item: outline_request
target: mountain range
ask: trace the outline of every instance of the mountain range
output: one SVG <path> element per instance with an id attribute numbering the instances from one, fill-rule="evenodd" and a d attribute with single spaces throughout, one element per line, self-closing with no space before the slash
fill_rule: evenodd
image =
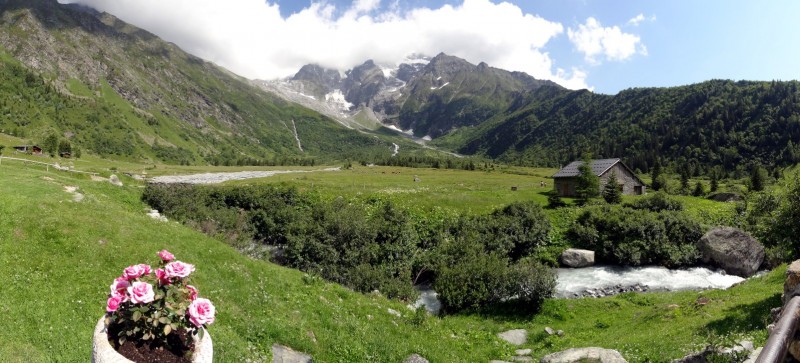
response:
<path id="1" fill-rule="evenodd" d="M 385 160 L 396 153 L 437 155 L 430 147 L 466 155 L 473 155 L 524 165 L 559 166 L 588 151 L 597 157 L 622 157 L 631 168 L 646 171 L 657 163 L 690 170 L 694 174 L 741 171 L 753 163 L 778 168 L 800 161 L 800 108 L 798 82 L 713 80 L 683 87 L 629 89 L 614 95 L 597 94 L 587 90 L 571 91 L 551 82 L 442 54 L 434 56 L 412 55 L 398 64 L 380 64 L 369 60 L 344 72 L 310 64 L 302 67 L 293 77 L 281 80 L 248 80 L 185 52 L 178 47 L 110 15 L 75 5 L 62 5 L 53 0 L 0 0 L 0 72 L 5 80 L 0 87 L 0 130 L 38 142 L 52 135 L 95 154 L 141 160 L 158 160 L 174 163 L 253 164 L 264 163 L 303 163 L 312 160 Z"/>

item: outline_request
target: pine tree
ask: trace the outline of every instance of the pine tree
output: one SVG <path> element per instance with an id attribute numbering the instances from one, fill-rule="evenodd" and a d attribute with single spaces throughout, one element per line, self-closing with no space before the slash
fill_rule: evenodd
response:
<path id="1" fill-rule="evenodd" d="M 598 197 L 600 193 L 599 188 L 599 177 L 592 172 L 591 165 L 591 154 L 585 152 L 582 163 L 578 168 L 579 174 L 576 181 L 576 192 L 579 203 L 584 204 L 590 199 Z"/>
<path id="2" fill-rule="evenodd" d="M 622 196 L 621 186 L 617 183 L 617 177 L 615 171 L 612 172 L 606 183 L 602 193 L 604 200 L 610 204 L 618 204 L 621 202 Z"/>
<path id="3" fill-rule="evenodd" d="M 764 190 L 765 182 L 764 178 L 764 174 L 760 166 L 755 165 L 751 168 L 750 179 L 750 191 L 760 191 Z"/>
<path id="4" fill-rule="evenodd" d="M 548 207 L 551 208 L 557 208 L 561 207 L 566 206 L 566 204 L 559 195 L 556 191 L 552 191 L 548 193 Z"/>
<path id="5" fill-rule="evenodd" d="M 54 133 L 50 133 L 45 139 L 42 146 L 43 151 L 47 153 L 51 156 L 53 156 L 57 153 L 58 149 L 59 137 Z"/>
<path id="6" fill-rule="evenodd" d="M 711 174 L 710 191 L 712 193 L 716 192 L 718 189 L 718 177 L 716 172 L 712 172 Z"/>
<path id="7" fill-rule="evenodd" d="M 701 181 L 698 180 L 695 185 L 695 187 L 692 193 L 692 195 L 697 197 L 705 195 L 705 190 L 703 185 Z"/>
<path id="8" fill-rule="evenodd" d="M 688 168 L 684 167 L 682 167 L 680 172 L 681 192 L 681 194 L 688 194 L 689 188 L 689 172 Z"/>
<path id="9" fill-rule="evenodd" d="M 661 174 L 661 167 L 660 162 L 656 161 L 651 173 L 651 187 L 654 191 L 658 191 L 664 187 L 661 183 L 661 181 L 659 177 Z"/>

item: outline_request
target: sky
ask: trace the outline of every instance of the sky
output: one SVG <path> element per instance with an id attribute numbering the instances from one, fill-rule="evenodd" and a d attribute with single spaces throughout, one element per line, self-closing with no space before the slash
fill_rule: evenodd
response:
<path id="1" fill-rule="evenodd" d="M 176 44 L 186 51 L 250 79 L 277 79 L 291 76 L 304 65 L 312 63 L 344 71 L 371 59 L 380 64 L 396 65 L 412 54 L 435 55 L 442 52 L 463 58 L 474 64 L 485 62 L 494 67 L 527 73 L 539 79 L 549 79 L 571 89 L 586 88 L 598 93 L 613 94 L 628 88 L 681 86 L 711 79 L 755 80 L 797 80 L 800 75 L 800 2 L 792 0 L 751 1 L 737 0 L 627 0 L 333 0 L 58 0 L 62 3 L 80 3 L 107 12 Z"/>

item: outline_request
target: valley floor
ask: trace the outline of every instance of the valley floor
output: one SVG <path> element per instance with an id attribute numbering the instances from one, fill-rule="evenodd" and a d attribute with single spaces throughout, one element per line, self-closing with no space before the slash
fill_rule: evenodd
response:
<path id="1" fill-rule="evenodd" d="M 246 257 L 231 247 L 174 222 L 160 222 L 147 216 L 148 207 L 140 201 L 141 190 L 139 182 L 122 175 L 123 187 L 82 176 L 5 162 L 0 165 L 0 357 L 3 362 L 84 362 L 89 360 L 92 330 L 103 311 L 109 283 L 128 265 L 155 262 L 157 251 L 167 248 L 180 259 L 197 265 L 192 284 L 217 305 L 217 322 L 208 329 L 214 338 L 216 362 L 271 362 L 270 347 L 277 342 L 311 354 L 316 362 L 399 362 L 415 352 L 434 362 L 487 362 L 493 359 L 509 360 L 517 348 L 531 348 L 535 358 L 571 347 L 598 346 L 619 350 L 629 362 L 666 362 L 711 344 L 725 344 L 746 337 L 761 345 L 767 337 L 765 327 L 771 308 L 779 306 L 785 267 L 726 290 L 692 291 L 672 293 L 624 294 L 602 299 L 547 300 L 541 313 L 532 315 L 498 312 L 437 317 L 419 317 L 402 302 L 388 300 L 376 294 L 360 294 L 291 269 Z M 530 332 L 528 342 L 520 347 L 512 346 L 497 338 L 499 332 L 520 327 Z M 437 178 L 436 171 L 422 172 L 405 169 L 405 180 L 412 173 L 419 173 L 423 181 Z M 546 335 L 545 326 L 565 331 L 564 337 Z M 481 184 L 481 173 L 473 173 L 475 179 L 463 182 Z"/>

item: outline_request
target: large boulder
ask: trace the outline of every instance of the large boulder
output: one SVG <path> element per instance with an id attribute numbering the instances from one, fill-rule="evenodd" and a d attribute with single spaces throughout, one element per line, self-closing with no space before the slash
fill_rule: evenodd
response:
<path id="1" fill-rule="evenodd" d="M 526 343 L 528 334 L 527 330 L 523 329 L 516 329 L 510 330 L 504 332 L 498 333 L 498 337 L 507 342 L 514 345 L 521 345 Z"/>
<path id="2" fill-rule="evenodd" d="M 615 350 L 593 347 L 587 348 L 574 348 L 559 352 L 550 354 L 541 359 L 541 363 L 573 363 L 589 361 L 589 362 L 612 363 L 627 363 L 627 362 L 618 351 Z"/>
<path id="3" fill-rule="evenodd" d="M 748 233 L 739 229 L 731 227 L 716 227 L 705 234 L 698 243 L 698 247 L 702 254 L 704 262 L 718 266 L 723 269 L 728 273 L 744 277 L 750 277 L 757 271 L 763 261 L 765 253 L 763 245 L 754 238 Z"/>
<path id="4" fill-rule="evenodd" d="M 595 261 L 595 253 L 594 251 L 579 249 L 574 249 L 570 248 L 561 253 L 560 259 L 562 264 L 566 266 L 575 268 L 580 267 L 585 267 L 594 265 Z"/>

